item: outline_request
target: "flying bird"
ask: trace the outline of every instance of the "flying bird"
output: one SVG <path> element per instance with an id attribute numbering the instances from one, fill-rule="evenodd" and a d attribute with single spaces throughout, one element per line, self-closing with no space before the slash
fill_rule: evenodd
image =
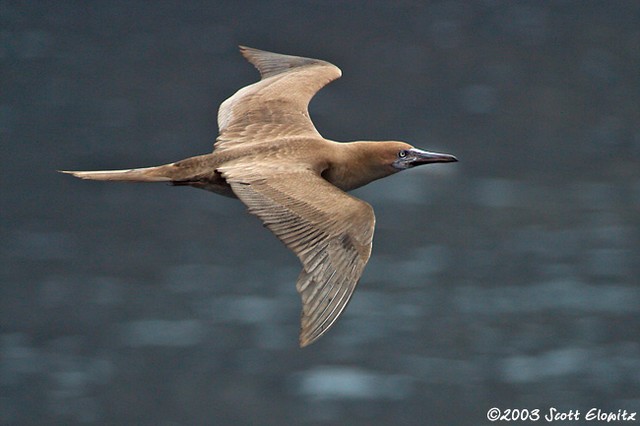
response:
<path id="1" fill-rule="evenodd" d="M 83 179 L 106 181 L 161 182 L 204 189 L 222 195 L 238 199 L 299 258 L 303 268 L 295 284 L 302 301 L 301 329 L 298 343 L 302 347 L 310 345 L 330 329 L 344 310 L 351 298 L 371 253 L 375 222 L 374 210 L 370 205 L 346 192 L 376 180 L 419 165 L 458 161 L 453 155 L 425 151 L 399 141 L 372 141 L 336 142 L 322 137 L 309 117 L 308 103 L 322 87 L 341 76 L 341 70 L 333 64 L 320 60 L 274 53 L 241 46 L 241 54 L 257 68 L 262 78 L 258 82 L 242 88 L 221 104 L 217 116 L 219 133 L 212 152 L 155 167 L 100 171 L 61 171 Z"/>

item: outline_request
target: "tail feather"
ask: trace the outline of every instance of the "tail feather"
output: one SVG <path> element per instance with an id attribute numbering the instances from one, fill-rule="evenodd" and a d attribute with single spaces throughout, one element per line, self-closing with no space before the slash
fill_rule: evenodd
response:
<path id="1" fill-rule="evenodd" d="M 62 173 L 70 174 L 81 179 L 107 181 L 151 182 L 168 182 L 174 180 L 169 175 L 168 165 L 163 166 L 120 170 L 86 171 L 58 171 Z"/>

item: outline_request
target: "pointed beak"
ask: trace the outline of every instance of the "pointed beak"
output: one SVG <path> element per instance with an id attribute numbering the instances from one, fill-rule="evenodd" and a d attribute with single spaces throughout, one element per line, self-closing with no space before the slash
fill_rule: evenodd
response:
<path id="1" fill-rule="evenodd" d="M 456 157 L 452 155 L 442 153 L 430 152 L 414 148 L 409 150 L 409 155 L 406 157 L 413 167 L 414 166 L 425 164 L 435 163 L 456 162 L 458 161 Z"/>

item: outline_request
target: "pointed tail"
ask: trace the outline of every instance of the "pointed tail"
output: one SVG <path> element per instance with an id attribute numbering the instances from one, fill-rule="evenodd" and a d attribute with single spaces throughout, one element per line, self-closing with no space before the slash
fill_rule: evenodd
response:
<path id="1" fill-rule="evenodd" d="M 147 182 L 169 182 L 173 180 L 170 172 L 173 164 L 169 164 L 161 166 L 142 168 L 119 170 L 87 171 L 60 171 L 58 172 L 69 174 L 82 179 L 92 180 L 111 181 Z"/>

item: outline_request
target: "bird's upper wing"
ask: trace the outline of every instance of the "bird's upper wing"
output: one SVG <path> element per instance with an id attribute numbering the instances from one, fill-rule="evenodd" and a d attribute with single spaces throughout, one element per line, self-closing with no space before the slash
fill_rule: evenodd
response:
<path id="1" fill-rule="evenodd" d="M 259 217 L 268 228 L 297 255 L 303 265 L 296 287 L 302 299 L 302 309 L 300 345 L 305 346 L 316 340 L 332 326 L 349 302 L 370 255 L 375 222 L 374 212 L 369 204 L 344 192 L 313 172 L 302 168 L 293 171 L 276 165 L 264 166 L 243 163 L 223 167 L 219 169 L 238 197 L 248 208 L 251 213 Z"/>
<path id="2" fill-rule="evenodd" d="M 311 99 L 322 87 L 341 76 L 341 70 L 332 64 L 320 60 L 273 53 L 240 46 L 241 53 L 260 71 L 261 77 L 260 81 L 241 89 L 221 104 L 218 114 L 219 137 L 214 145 L 215 149 L 225 149 L 242 144 L 263 142 L 275 138 L 298 137 L 320 137 L 308 114 L 308 105 Z"/>

